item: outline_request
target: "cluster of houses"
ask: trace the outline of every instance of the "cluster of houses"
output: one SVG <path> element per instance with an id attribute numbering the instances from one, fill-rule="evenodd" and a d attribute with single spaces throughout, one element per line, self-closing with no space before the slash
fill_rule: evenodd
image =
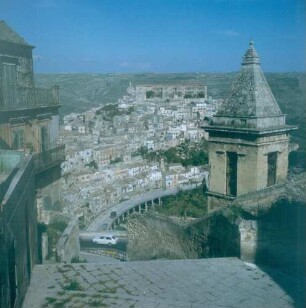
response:
<path id="1" fill-rule="evenodd" d="M 218 109 L 222 101 L 204 97 L 176 97 L 169 99 L 170 90 L 164 91 L 168 95 L 163 98 L 145 99 L 141 100 L 137 94 L 135 88 L 130 85 L 125 96 L 113 107 L 117 112 L 110 117 L 105 108 L 93 108 L 81 114 L 70 114 L 65 116 L 60 132 L 60 141 L 66 145 L 66 160 L 62 164 L 63 182 L 61 196 L 61 203 L 63 211 L 70 215 L 76 215 L 84 218 L 84 226 L 97 214 L 122 201 L 154 189 L 164 189 L 193 184 L 196 185 L 201 184 L 207 173 L 204 167 L 184 167 L 180 164 L 170 164 L 164 161 L 150 162 L 140 156 L 138 150 L 143 147 L 148 151 L 154 151 L 165 150 L 179 145 L 187 140 L 196 144 L 208 136 L 201 126 L 203 120 L 212 116 Z M 198 87 L 195 93 L 200 93 Z M 203 92 L 207 95 L 206 87 Z"/>

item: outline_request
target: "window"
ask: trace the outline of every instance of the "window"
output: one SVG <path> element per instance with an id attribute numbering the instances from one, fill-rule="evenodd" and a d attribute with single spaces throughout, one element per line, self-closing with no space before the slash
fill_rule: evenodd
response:
<path id="1" fill-rule="evenodd" d="M 41 152 L 44 152 L 48 150 L 49 148 L 49 139 L 48 128 L 44 126 L 42 127 L 41 128 Z"/>
<path id="2" fill-rule="evenodd" d="M 268 167 L 267 186 L 271 186 L 276 184 L 276 177 L 277 159 L 277 152 L 271 152 L 270 154 L 269 152 L 267 157 L 268 163 Z"/>
<path id="3" fill-rule="evenodd" d="M 232 196 L 236 196 L 237 194 L 237 168 L 238 156 L 236 152 L 227 152 L 227 159 L 226 178 L 226 194 Z"/>
<path id="4" fill-rule="evenodd" d="M 22 130 L 16 130 L 12 132 L 12 149 L 16 150 L 21 149 L 23 149 L 24 145 L 24 131 Z"/>
<path id="5" fill-rule="evenodd" d="M 9 109 L 9 108 L 17 105 L 17 81 L 16 66 L 15 64 L 3 63 L 3 75 L 2 80 L 3 92 L 3 96 L 4 106 L 8 108 L 5 109 Z"/>

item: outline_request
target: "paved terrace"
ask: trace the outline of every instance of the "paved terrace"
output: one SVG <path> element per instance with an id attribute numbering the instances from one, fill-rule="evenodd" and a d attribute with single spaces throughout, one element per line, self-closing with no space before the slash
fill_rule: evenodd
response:
<path id="1" fill-rule="evenodd" d="M 173 261 L 167 260 L 127 262 L 97 263 L 36 265 L 34 269 L 30 285 L 22 308 L 57 307 L 71 307 L 75 308 L 92 307 L 154 308 L 178 308 L 229 307 L 268 308 L 294 307 L 294 302 L 279 285 L 274 282 L 268 275 L 253 265 L 246 264 L 236 258 L 220 258 L 214 259 L 180 260 Z"/>

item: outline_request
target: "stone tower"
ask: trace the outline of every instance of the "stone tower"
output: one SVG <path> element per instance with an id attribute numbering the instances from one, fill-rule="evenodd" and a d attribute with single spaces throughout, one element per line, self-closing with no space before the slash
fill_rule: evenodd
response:
<path id="1" fill-rule="evenodd" d="M 253 42 L 250 42 L 249 47 L 244 55 L 240 72 L 232 87 L 231 93 L 211 122 L 205 129 L 209 134 L 209 154 L 210 176 L 208 196 L 208 205 L 210 210 L 220 206 L 235 203 L 241 203 L 247 207 L 252 207 L 251 211 L 260 206 L 266 206 L 277 199 L 282 192 L 282 188 L 287 178 L 288 160 L 289 132 L 297 127 L 285 125 L 285 116 L 281 111 L 271 91 L 260 66 L 260 59 L 254 47 Z"/>

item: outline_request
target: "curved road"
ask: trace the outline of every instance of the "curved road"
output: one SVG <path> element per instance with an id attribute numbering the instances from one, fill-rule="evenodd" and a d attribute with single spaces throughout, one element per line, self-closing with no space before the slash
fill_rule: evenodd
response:
<path id="1" fill-rule="evenodd" d="M 110 226 L 116 219 L 129 210 L 140 204 L 156 199 L 167 196 L 177 194 L 181 190 L 188 190 L 193 189 L 197 187 L 196 185 L 189 185 L 182 188 L 177 188 L 161 189 L 142 194 L 141 196 L 128 200 L 111 207 L 106 211 L 98 215 L 87 228 L 87 231 L 98 231 L 105 230 L 105 226 Z M 116 211 L 118 215 L 114 218 L 110 218 L 110 214 L 112 211 Z"/>
<path id="2" fill-rule="evenodd" d="M 81 250 L 88 249 L 86 248 L 104 249 L 117 249 L 122 251 L 126 251 L 127 241 L 128 240 L 123 239 L 119 239 L 118 243 L 114 245 L 106 245 L 96 244 L 92 242 L 92 239 L 80 239 L 80 244 Z"/>

